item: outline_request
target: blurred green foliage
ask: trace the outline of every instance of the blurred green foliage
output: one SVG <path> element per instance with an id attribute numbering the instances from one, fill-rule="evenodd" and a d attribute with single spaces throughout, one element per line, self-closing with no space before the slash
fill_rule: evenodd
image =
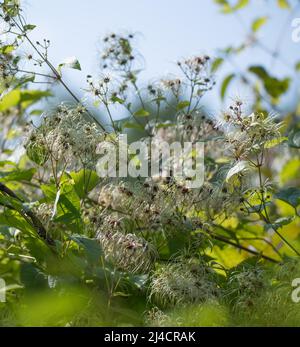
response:
<path id="1" fill-rule="evenodd" d="M 63 172 L 58 185 L 54 174 L 47 171 L 45 163 L 49 160 L 47 149 L 42 146 L 28 147 L 26 153 L 17 156 L 16 146 L 32 117 L 40 117 L 41 102 L 52 96 L 51 90 L 33 88 L 39 73 L 20 74 L 18 45 L 29 36 L 35 25 L 25 24 L 22 35 L 9 44 L 1 43 L 0 54 L 1 84 L 0 116 L 1 120 L 0 201 L 0 277 L 6 281 L 6 303 L 0 303 L 0 326 L 139 326 L 143 325 L 180 326 L 300 326 L 300 304 L 292 301 L 292 279 L 300 277 L 299 253 L 295 258 L 295 250 L 300 250 L 300 174 L 300 140 L 299 105 L 293 110 L 281 116 L 284 122 L 280 137 L 265 142 L 263 150 L 270 150 L 269 158 L 276 157 L 279 163 L 275 169 L 268 165 L 261 167 L 262 175 L 277 185 L 268 191 L 268 201 L 248 198 L 251 204 L 247 215 L 243 214 L 245 198 L 241 195 L 237 210 L 228 215 L 226 210 L 213 219 L 212 230 L 207 231 L 204 222 L 195 228 L 191 221 L 195 217 L 205 221 L 205 214 L 182 216 L 178 207 L 175 221 L 166 222 L 161 233 L 146 234 L 145 240 L 158 245 L 158 256 L 152 270 L 137 272 L 122 268 L 111 259 L 96 238 L 92 223 L 87 223 L 83 211 L 85 202 L 91 203 L 89 194 L 102 183 L 93 167 Z M 234 69 L 221 82 L 220 98 L 225 100 L 230 84 L 240 82 L 250 88 L 254 96 L 253 111 L 265 115 L 280 106 L 281 99 L 288 91 L 299 67 L 295 66 L 294 76 L 278 78 L 263 66 L 254 64 L 241 72 Z M 142 104 L 135 108 L 119 95 L 111 95 L 110 102 L 115 105 L 125 105 L 131 114 L 129 118 L 113 124 L 115 130 L 133 131 L 135 137 L 142 137 L 146 133 L 144 120 L 157 117 L 162 121 L 156 127 L 164 130 L 173 126 L 174 117 L 169 114 L 190 113 L 192 106 L 193 93 L 190 98 L 173 99 L 164 112 L 161 105 L 166 101 L 162 95 L 153 96 L 150 106 Z M 159 283 L 171 298 L 180 296 L 189 298 L 192 283 L 188 282 L 200 268 L 205 270 L 194 283 L 197 289 L 213 291 L 211 284 L 216 288 L 217 294 L 171 306 L 151 299 L 152 276 L 164 271 L 170 265 L 168 283 Z M 235 165 L 221 157 L 216 160 L 209 157 L 207 161 L 210 182 L 219 187 L 229 189 L 232 196 L 246 167 L 242 161 Z M 213 74 L 235 56 L 249 47 L 244 43 L 239 46 L 222 49 L 210 66 Z M 3 23 L 13 23 L 20 14 L 19 1 L 6 0 L 1 3 Z M 230 15 L 249 5 L 250 1 L 236 1 L 216 0 L 217 5 L 224 14 Z M 63 68 L 81 69 L 77 59 L 68 59 L 56 69 L 48 65 L 56 82 L 63 82 Z M 38 218 L 35 208 L 43 204 L 55 206 L 51 220 L 46 223 Z M 254 44 L 257 32 L 272 18 L 261 17 L 254 19 L 251 27 Z M 189 270 L 173 264 L 186 259 L 191 254 L 196 263 L 189 263 Z M 133 233 L 139 228 L 135 220 L 126 218 L 126 230 Z M 141 99 L 140 89 L 136 87 L 136 73 L 127 77 L 136 90 L 136 98 Z M 122 40 L 123 53 L 131 56 L 132 52 L 129 42 Z M 293 10 L 288 1 L 278 0 L 278 6 L 284 10 Z M 47 63 L 47 59 L 41 55 L 35 62 L 38 66 Z M 198 242 L 204 234 L 206 240 L 198 247 Z M 209 289 L 200 287 L 209 283 Z M 19 16 L 21 25 L 25 20 Z"/>

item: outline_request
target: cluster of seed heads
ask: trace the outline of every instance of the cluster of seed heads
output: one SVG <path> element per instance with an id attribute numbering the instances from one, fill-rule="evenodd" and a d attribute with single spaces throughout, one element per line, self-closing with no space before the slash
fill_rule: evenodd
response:
<path id="1" fill-rule="evenodd" d="M 154 307 L 146 313 L 145 318 L 145 322 L 147 327 L 148 326 L 157 327 L 170 326 L 169 322 L 170 320 L 168 316 L 161 310 L 157 307 L 156 306 Z"/>
<path id="2" fill-rule="evenodd" d="M 258 267 L 248 269 L 244 269 L 237 271 L 231 273 L 228 279 L 228 287 L 226 295 L 233 297 L 234 304 L 234 308 L 238 310 L 245 307 L 251 307 L 255 298 L 259 296 L 266 287 L 266 281 L 264 271 Z"/>
<path id="3" fill-rule="evenodd" d="M 261 113 L 253 113 L 249 115 L 244 115 L 242 111 L 242 102 L 237 101 L 235 105 L 231 106 L 229 112 L 225 113 L 224 117 L 226 130 L 225 132 L 227 145 L 228 149 L 236 159 L 244 159 L 249 157 L 254 153 L 258 153 L 269 141 L 280 138 L 280 128 L 282 127 L 282 123 L 277 123 L 274 117 L 269 115 L 267 116 Z"/>
<path id="4" fill-rule="evenodd" d="M 50 204 L 45 203 L 41 203 L 38 207 L 35 208 L 35 211 L 34 211 L 44 225 L 48 225 L 52 217 L 53 213 L 53 206 Z"/>
<path id="5" fill-rule="evenodd" d="M 212 76 L 211 77 L 210 60 L 211 60 L 209 56 L 195 56 L 190 58 L 182 60 L 177 62 L 177 64 L 183 73 L 186 78 L 190 81 L 195 82 L 196 90 L 196 94 L 200 95 L 204 92 L 211 89 L 214 86 L 215 82 Z"/>
<path id="6" fill-rule="evenodd" d="M 151 244 L 144 239 L 133 234 L 124 234 L 120 232 L 107 231 L 97 233 L 97 238 L 103 249 L 106 259 L 114 264 L 122 270 L 131 272 L 132 273 L 148 273 L 153 267 L 156 257 L 156 250 Z"/>
<path id="7" fill-rule="evenodd" d="M 1 85 L 3 85 L 8 89 L 13 81 L 13 77 L 15 74 L 17 64 L 18 60 L 9 52 L 9 48 L 10 46 L 9 45 L 3 47 L 0 52 L 0 81 Z"/>
<path id="8" fill-rule="evenodd" d="M 21 10 L 20 7 L 20 1 L 18 0 L 7 0 L 0 3 L 0 8 L 1 10 L 0 17 L 2 17 L 6 23 L 10 22 L 12 18 L 18 15 Z"/>
<path id="9" fill-rule="evenodd" d="M 132 70 L 136 56 L 132 46 L 132 43 L 134 38 L 134 34 L 125 35 L 115 34 L 117 33 L 112 33 L 104 37 L 103 42 L 104 46 L 103 51 L 101 58 L 102 64 L 102 68 L 106 69 L 107 68 L 114 70 L 122 71 L 126 73 L 125 77 L 129 80 L 133 78 Z"/>
<path id="10" fill-rule="evenodd" d="M 173 306 L 180 304 L 186 304 L 204 301 L 210 298 L 216 297 L 217 293 L 217 288 L 215 283 L 208 277 L 204 271 L 194 271 L 190 266 L 180 262 L 180 263 L 169 264 L 157 270 L 153 275 L 151 281 L 149 298 L 154 302 L 164 307 Z"/>
<path id="11" fill-rule="evenodd" d="M 103 187 L 101 189 L 99 193 L 98 200 L 99 205 L 103 206 L 104 207 L 110 207 L 117 210 L 117 209 L 129 207 L 128 204 L 130 199 L 133 195 L 134 194 L 121 183 L 120 185 L 114 185 L 110 184 Z"/>
<path id="12" fill-rule="evenodd" d="M 170 91 L 174 97 L 178 99 L 182 94 L 184 90 L 184 83 L 181 78 L 175 78 L 171 79 L 162 79 L 160 82 L 163 89 L 167 91 Z M 152 89 L 153 88 L 148 89 L 151 91 Z"/>
<path id="13" fill-rule="evenodd" d="M 78 163 L 87 168 L 95 168 L 98 159 L 97 150 L 97 145 L 104 140 L 104 133 L 99 129 L 95 123 L 88 122 L 85 118 L 85 110 L 81 105 L 75 108 L 71 108 L 61 104 L 54 113 L 44 117 L 41 125 L 33 129 L 25 145 L 29 157 L 35 161 L 36 157 L 39 159 L 40 164 L 43 164 L 50 158 L 56 161 L 62 161 L 70 164 Z"/>

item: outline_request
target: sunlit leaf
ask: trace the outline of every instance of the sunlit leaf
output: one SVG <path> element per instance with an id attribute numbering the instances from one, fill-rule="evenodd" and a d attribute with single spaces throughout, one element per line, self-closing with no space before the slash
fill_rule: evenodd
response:
<path id="1" fill-rule="evenodd" d="M 84 248 L 87 257 L 91 262 L 96 263 L 100 261 L 100 258 L 103 254 L 100 244 L 94 239 L 90 239 L 86 237 L 78 235 L 73 235 L 72 234 L 71 239 L 76 242 L 79 246 Z"/>
<path id="2" fill-rule="evenodd" d="M 282 94 L 286 93 L 289 87 L 290 83 L 290 78 L 287 78 L 279 79 L 275 77 L 269 75 L 267 71 L 264 67 L 260 66 L 250 66 L 249 71 L 256 75 L 262 82 L 266 91 L 271 97 L 275 98 L 279 98 Z"/>
<path id="3" fill-rule="evenodd" d="M 268 19 L 268 17 L 264 16 L 265 17 L 260 17 L 254 20 L 252 24 L 252 30 L 253 32 L 257 32 L 263 25 L 265 25 Z"/>
<path id="4" fill-rule="evenodd" d="M 289 9 L 290 7 L 289 1 L 287 0 L 277 0 L 277 3 L 280 8 L 285 9 Z"/>
<path id="5" fill-rule="evenodd" d="M 231 74 L 227 76 L 223 81 L 221 88 L 221 98 L 224 99 L 227 89 L 231 81 L 234 79 L 235 75 L 236 74 Z"/>
<path id="6" fill-rule="evenodd" d="M 272 148 L 280 144 L 288 139 L 287 137 L 281 137 L 277 138 L 274 139 L 270 140 L 269 140 L 264 144 L 264 148 Z"/>
<path id="7" fill-rule="evenodd" d="M 21 99 L 21 91 L 17 89 L 18 90 L 14 90 L 6 94 L 1 98 L 0 103 L 0 112 L 6 111 L 12 107 L 17 106 L 19 103 Z"/>
<path id="8" fill-rule="evenodd" d="M 290 188 L 285 188 L 279 191 L 275 196 L 276 198 L 281 200 L 289 204 L 295 208 L 300 204 L 300 188 L 294 187 L 288 187 Z"/>
<path id="9" fill-rule="evenodd" d="M 30 31 L 36 28 L 36 25 L 28 24 L 24 26 L 24 30 L 26 31 Z"/>
<path id="10" fill-rule="evenodd" d="M 135 112 L 134 111 L 134 116 L 139 117 L 146 117 L 150 115 L 150 113 L 144 109 L 141 109 L 139 110 Z"/>
<path id="11" fill-rule="evenodd" d="M 34 175 L 36 171 L 36 169 L 32 168 L 31 169 L 23 170 L 16 170 L 9 172 L 0 172 L 0 182 L 20 181 L 31 181 L 31 180 Z"/>
<path id="12" fill-rule="evenodd" d="M 130 122 L 126 121 L 128 122 L 124 122 L 122 125 L 124 129 L 135 129 L 141 131 L 145 130 L 143 129 L 145 128 L 141 125 L 135 122 Z"/>
<path id="13" fill-rule="evenodd" d="M 298 179 L 300 178 L 300 159 L 296 158 L 292 158 L 294 159 L 289 160 L 283 167 L 280 173 L 280 179 L 282 184 L 285 184 L 291 180 Z"/>
<path id="14" fill-rule="evenodd" d="M 61 74 L 61 69 L 64 68 L 69 68 L 79 70 L 81 70 L 81 66 L 77 58 L 73 56 L 73 57 L 66 58 L 63 62 L 59 64 L 58 69 L 58 70 Z"/>
<path id="15" fill-rule="evenodd" d="M 217 58 L 213 61 L 212 66 L 211 68 L 212 72 L 216 72 L 221 66 L 223 64 L 224 60 L 223 58 Z"/>
<path id="16" fill-rule="evenodd" d="M 188 101 L 182 101 L 178 103 L 176 108 L 178 109 L 176 110 L 181 110 L 185 108 L 190 106 L 190 102 Z"/>
<path id="17" fill-rule="evenodd" d="M 95 187 L 99 182 L 99 178 L 96 172 L 87 169 L 83 169 L 78 172 L 71 172 L 70 174 L 73 179 L 75 183 L 74 187 L 79 197 L 82 198 Z"/>
<path id="18" fill-rule="evenodd" d="M 227 182 L 234 176 L 243 172 L 245 172 L 245 170 L 249 168 L 248 163 L 247 161 L 239 161 L 229 170 L 227 174 L 226 179 Z"/>

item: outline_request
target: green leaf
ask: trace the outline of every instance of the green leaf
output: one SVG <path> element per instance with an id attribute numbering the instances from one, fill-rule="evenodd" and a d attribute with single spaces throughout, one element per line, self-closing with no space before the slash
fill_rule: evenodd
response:
<path id="1" fill-rule="evenodd" d="M 300 129 L 298 128 L 294 129 L 289 133 L 288 141 L 288 144 L 290 147 L 300 149 Z"/>
<path id="2" fill-rule="evenodd" d="M 1 2 L 1 6 L 3 6 L 3 9 L 2 9 L 5 15 L 9 15 L 11 17 L 16 17 L 20 12 L 20 1 L 18 0 L 5 0 Z"/>
<path id="3" fill-rule="evenodd" d="M 20 78 L 16 79 L 16 82 L 14 88 L 15 86 L 15 89 L 25 85 L 26 84 L 31 83 L 29 82 L 34 82 L 35 78 L 35 76 L 32 72 L 32 74 L 28 74 L 24 75 Z"/>
<path id="4" fill-rule="evenodd" d="M 5 211 L 4 215 L 0 215 L 2 218 L 0 219 L 2 222 L 3 218 L 6 218 L 8 222 L 4 224 L 7 225 L 11 225 L 15 224 L 15 225 L 18 229 L 27 233 L 32 237 L 32 236 L 37 237 L 36 231 L 28 221 L 24 219 L 24 212 L 28 211 L 28 207 L 26 206 L 20 201 L 10 196 L 0 194 L 0 204 L 3 206 L 7 207 L 10 211 Z M 13 215 L 13 219 L 11 219 L 10 214 Z M 17 212 L 18 214 L 15 213 Z"/>
<path id="5" fill-rule="evenodd" d="M 176 126 L 176 124 L 174 123 L 169 122 L 166 122 L 162 123 L 157 123 L 156 125 L 156 129 L 166 128 L 174 126 Z"/>
<path id="6" fill-rule="evenodd" d="M 223 58 L 217 58 L 213 61 L 212 65 L 211 70 L 213 73 L 217 71 L 220 67 L 223 64 L 224 60 Z"/>
<path id="7" fill-rule="evenodd" d="M 296 218 L 293 217 L 282 217 L 278 219 L 273 223 L 272 222 L 273 227 L 274 225 L 276 229 L 289 224 Z"/>
<path id="8" fill-rule="evenodd" d="M 36 116 L 40 116 L 43 112 L 43 110 L 37 109 L 36 110 L 32 110 L 30 113 L 30 115 Z"/>
<path id="9" fill-rule="evenodd" d="M 292 180 L 299 180 L 300 178 L 300 158 L 295 157 L 295 158 L 290 159 L 287 163 L 285 163 L 280 173 L 280 181 L 282 184 L 286 184 L 288 182 Z"/>
<path id="10" fill-rule="evenodd" d="M 220 5 L 224 5 L 228 4 L 228 1 L 226 0 L 214 0 L 215 2 L 216 3 Z"/>
<path id="11" fill-rule="evenodd" d="M 226 182 L 227 182 L 234 176 L 240 173 L 245 171 L 248 167 L 248 163 L 245 161 L 238 161 L 228 172 L 226 178 Z"/>
<path id="12" fill-rule="evenodd" d="M 73 56 L 73 57 L 66 58 L 63 62 L 59 64 L 58 69 L 58 70 L 61 74 L 61 70 L 64 66 L 64 68 L 69 68 L 79 70 L 81 70 L 81 67 L 79 62 L 77 58 Z"/>
<path id="13" fill-rule="evenodd" d="M 178 111 L 183 109 L 189 106 L 190 106 L 190 102 L 188 101 L 182 101 L 178 103 L 176 108 L 177 108 Z"/>
<path id="14" fill-rule="evenodd" d="M 226 14 L 235 12 L 245 7 L 245 6 L 249 4 L 249 0 L 237 0 L 235 5 L 231 5 L 227 0 L 215 0 L 216 3 L 220 5 L 221 5 L 221 11 Z"/>
<path id="15" fill-rule="evenodd" d="M 47 161 L 49 157 L 49 152 L 46 146 L 41 144 L 36 144 L 38 143 L 31 142 L 26 148 L 26 153 L 29 159 L 35 163 L 40 166 L 44 165 Z"/>
<path id="16" fill-rule="evenodd" d="M 96 172 L 88 169 L 84 170 L 83 169 L 78 172 L 71 172 L 70 175 L 71 176 L 75 183 L 74 187 L 76 192 L 80 198 L 82 198 L 86 196 L 92 189 L 96 187 L 100 180 Z"/>
<path id="17" fill-rule="evenodd" d="M 146 117 L 150 115 L 150 113 L 144 109 L 141 109 L 137 111 L 134 113 L 134 116 L 139 117 Z"/>
<path id="18" fill-rule="evenodd" d="M 285 9 L 289 9 L 290 7 L 290 5 L 288 1 L 286 0 L 277 0 L 277 3 L 280 8 Z"/>
<path id="19" fill-rule="evenodd" d="M 80 199 L 77 194 L 74 187 L 74 181 L 68 175 L 64 175 L 61 181 L 60 194 L 59 198 L 59 202 L 57 205 L 58 209 L 57 210 L 57 218 L 66 215 L 64 214 L 72 213 L 72 219 L 81 219 L 80 210 Z M 56 201 L 57 195 L 57 190 L 54 184 L 44 184 L 40 186 L 45 196 L 45 201 L 52 204 Z"/>
<path id="20" fill-rule="evenodd" d="M 276 198 L 285 202 L 289 204 L 295 208 L 300 204 L 300 188 L 294 187 L 290 187 L 285 189 L 280 190 L 276 195 L 275 193 L 275 198 Z"/>
<path id="21" fill-rule="evenodd" d="M 26 31 L 30 31 L 36 28 L 36 25 L 28 24 L 24 26 L 24 30 Z"/>
<path id="22" fill-rule="evenodd" d="M 249 4 L 249 0 L 239 0 L 235 7 L 233 8 L 236 10 L 237 10 L 241 9 L 245 7 Z"/>
<path id="23" fill-rule="evenodd" d="M 13 161 L 3 160 L 5 161 L 0 161 L 0 167 L 5 167 L 6 165 L 11 166 L 15 167 L 14 168 L 16 167 L 16 163 L 12 162 Z"/>
<path id="24" fill-rule="evenodd" d="M 1 98 L 0 103 L 0 112 L 6 111 L 12 107 L 14 107 L 20 104 L 23 109 L 25 109 L 35 103 L 42 99 L 42 98 L 52 96 L 52 95 L 49 91 L 33 90 L 25 90 L 21 91 L 20 89 L 16 89 L 6 94 Z M 26 80 L 31 82 L 32 78 L 31 76 L 30 80 Z"/>
<path id="25" fill-rule="evenodd" d="M 300 61 L 298 61 L 295 65 L 295 69 L 296 71 L 300 71 Z"/>
<path id="26" fill-rule="evenodd" d="M 99 243 L 95 239 L 91 239 L 80 235 L 72 235 L 74 236 L 69 237 L 81 247 L 84 249 L 88 260 L 92 263 L 98 263 L 100 259 L 103 254 L 102 249 Z"/>
<path id="27" fill-rule="evenodd" d="M 17 106 L 19 103 L 21 99 L 21 91 L 18 89 L 14 90 L 12 90 L 12 91 L 6 94 L 1 98 L 0 103 L 0 112 L 2 112 L 6 111 L 12 107 Z"/>
<path id="28" fill-rule="evenodd" d="M 224 99 L 227 89 L 230 83 L 233 79 L 235 76 L 235 74 L 231 74 L 229 75 L 224 79 L 222 84 L 221 87 L 221 96 L 222 100 Z"/>
<path id="29" fill-rule="evenodd" d="M 26 90 L 21 92 L 21 105 L 24 110 L 33 104 L 39 101 L 43 98 L 50 97 L 52 96 L 52 93 L 50 91 L 34 90 Z"/>
<path id="30" fill-rule="evenodd" d="M 32 168 L 31 169 L 23 170 L 18 170 L 10 172 L 0 172 L 0 182 L 22 181 L 26 181 L 30 182 L 36 171 L 36 169 Z"/>
<path id="31" fill-rule="evenodd" d="M 265 68 L 261 66 L 250 66 L 248 70 L 257 76 L 263 83 L 265 89 L 268 94 L 272 97 L 277 99 L 278 98 L 288 90 L 290 84 L 290 80 L 289 78 L 279 79 L 269 75 Z"/>
<path id="32" fill-rule="evenodd" d="M 152 99 L 151 98 L 151 102 L 154 102 L 158 105 L 163 101 L 167 100 L 166 99 L 166 97 L 160 96 L 157 97 Z"/>
<path id="33" fill-rule="evenodd" d="M 46 275 L 40 271 L 37 267 L 30 263 L 22 263 L 21 265 L 20 274 L 20 278 L 22 283 L 24 284 L 25 288 L 30 288 L 34 290 L 35 290 L 48 287 L 48 283 Z"/>
<path id="34" fill-rule="evenodd" d="M 123 128 L 134 129 L 142 131 L 144 130 L 144 127 L 141 125 L 135 122 L 127 122 L 129 121 L 123 123 Z"/>
<path id="35" fill-rule="evenodd" d="M 265 17 L 260 17 L 254 20 L 252 24 L 252 31 L 255 32 L 256 32 L 267 22 L 268 18 L 267 16 L 263 16 Z"/>
<path id="36" fill-rule="evenodd" d="M 0 48 L 0 53 L 6 55 L 4 54 L 9 54 L 15 50 L 15 46 L 13 45 L 5 45 Z"/>
<path id="37" fill-rule="evenodd" d="M 26 222 L 24 220 L 21 216 L 14 211 L 10 210 L 5 210 L 4 213 L 0 214 L 0 223 L 3 227 L 3 225 L 15 228 L 24 232 L 25 233 L 29 234 L 31 236 L 33 235 L 33 231 L 31 226 Z"/>
<path id="38" fill-rule="evenodd" d="M 122 99 L 114 95 L 111 97 L 111 101 L 114 103 L 124 104 L 125 101 Z"/>
<path id="39" fill-rule="evenodd" d="M 285 137 L 281 137 L 277 138 L 274 139 L 270 140 L 269 140 L 264 144 L 264 148 L 272 148 L 287 140 L 289 138 Z"/>

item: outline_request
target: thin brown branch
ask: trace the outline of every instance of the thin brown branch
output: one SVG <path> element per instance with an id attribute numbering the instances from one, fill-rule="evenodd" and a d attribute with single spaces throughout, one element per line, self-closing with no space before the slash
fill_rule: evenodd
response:
<path id="1" fill-rule="evenodd" d="M 49 245 L 53 246 L 54 244 L 54 240 L 48 235 L 47 231 L 40 220 L 38 218 L 30 209 L 26 208 L 24 208 L 21 212 L 16 209 L 8 204 L 9 205 L 4 205 L 22 214 L 23 217 L 27 220 L 26 216 L 27 218 L 28 216 L 31 221 L 31 223 L 34 228 L 39 236 Z M 11 190 L 6 186 L 4 184 L 0 183 L 0 190 L 3 194 L 7 195 L 16 200 L 19 202 L 23 203 L 24 201 L 19 197 Z"/>
<path id="2" fill-rule="evenodd" d="M 210 236 L 216 240 L 229 244 L 241 250 L 243 250 L 254 255 L 258 256 L 274 263 L 279 263 L 279 261 L 275 259 L 265 255 L 263 253 L 253 250 L 241 245 L 236 243 L 229 239 L 223 236 L 217 235 L 213 233 L 210 233 Z"/>

